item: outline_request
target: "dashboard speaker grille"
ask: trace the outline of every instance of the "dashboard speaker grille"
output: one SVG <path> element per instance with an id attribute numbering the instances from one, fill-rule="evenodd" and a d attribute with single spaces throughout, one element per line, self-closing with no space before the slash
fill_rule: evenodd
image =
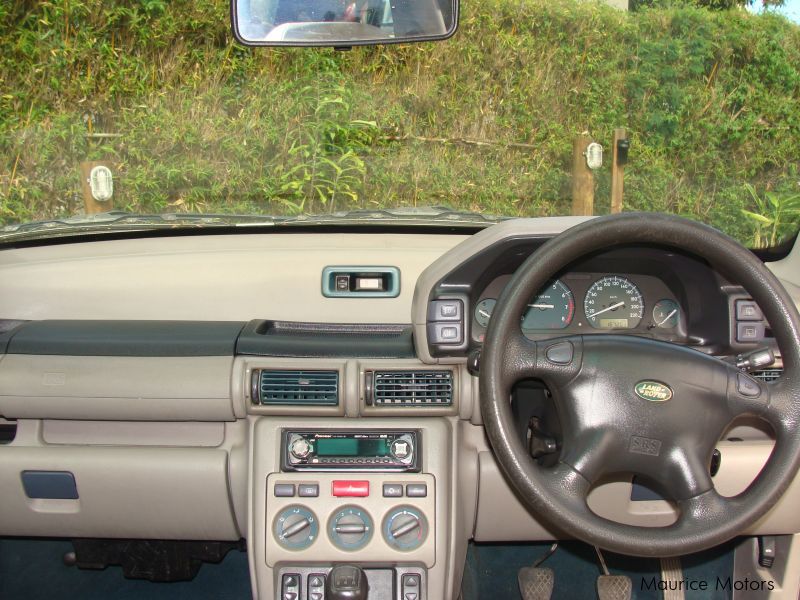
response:
<path id="1" fill-rule="evenodd" d="M 453 398 L 453 376 L 451 371 L 445 370 L 436 370 L 410 371 L 373 371 L 371 379 L 371 399 L 373 405 L 416 406 L 447 406 L 452 404 Z M 370 384 L 369 372 L 367 378 Z"/>
<path id="2" fill-rule="evenodd" d="M 334 406 L 338 404 L 338 392 L 339 372 L 335 370 L 259 370 L 254 376 L 253 397 L 254 403 L 265 405 Z"/>
<path id="3" fill-rule="evenodd" d="M 765 369 L 753 371 L 753 372 L 749 374 L 753 377 L 762 381 L 768 382 L 773 381 L 777 379 L 781 376 L 783 372 L 783 368 L 771 368 L 769 369 Z"/>

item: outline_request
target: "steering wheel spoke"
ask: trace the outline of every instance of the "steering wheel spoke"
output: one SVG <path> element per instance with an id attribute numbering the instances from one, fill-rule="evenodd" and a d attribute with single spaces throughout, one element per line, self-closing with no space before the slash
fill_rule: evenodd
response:
<path id="1" fill-rule="evenodd" d="M 781 388 L 779 382 L 765 383 L 755 379 L 733 367 L 729 371 L 729 380 L 727 394 L 727 404 L 732 417 L 745 416 L 754 416 L 765 420 L 774 426 L 780 416 L 776 412 L 776 408 L 772 401 L 773 394 L 779 396 Z"/>
<path id="2" fill-rule="evenodd" d="M 712 488 L 702 493 L 677 501 L 679 515 L 674 527 L 675 529 L 693 531 L 710 523 L 717 523 L 724 519 L 731 506 L 731 501 L 718 493 L 716 489 Z"/>
<path id="3" fill-rule="evenodd" d="M 579 371 L 581 358 L 582 340 L 580 336 L 575 336 L 538 341 L 530 340 L 519 331 L 508 338 L 503 350 L 503 378 L 512 384 L 524 379 L 533 378 L 541 379 L 547 383 L 554 383 L 561 385 L 573 377 Z"/>
<path id="4" fill-rule="evenodd" d="M 587 498 L 591 489 L 592 483 L 585 475 L 568 463 L 561 461 L 552 467 L 537 467 L 542 481 L 547 483 L 549 489 L 559 496 L 561 502 L 568 503 L 576 510 L 588 512 Z"/>

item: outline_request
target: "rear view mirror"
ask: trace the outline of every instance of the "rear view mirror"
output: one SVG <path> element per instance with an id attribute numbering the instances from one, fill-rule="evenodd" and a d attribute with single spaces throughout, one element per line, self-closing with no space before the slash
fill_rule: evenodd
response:
<path id="1" fill-rule="evenodd" d="M 331 46 L 338 47 L 438 40 L 449 38 L 456 30 L 458 14 L 458 0 L 231 0 L 231 16 L 234 35 L 241 44 L 253 46 Z"/>

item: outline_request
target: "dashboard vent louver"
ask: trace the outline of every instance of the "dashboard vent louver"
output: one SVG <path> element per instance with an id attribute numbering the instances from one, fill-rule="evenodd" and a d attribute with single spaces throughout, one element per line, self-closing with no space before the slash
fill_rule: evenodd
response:
<path id="1" fill-rule="evenodd" d="M 392 370 L 367 372 L 367 403 L 376 406 L 448 406 L 453 404 L 453 373 L 448 370 L 419 370 L 398 371 Z"/>
<path id="2" fill-rule="evenodd" d="M 335 370 L 259 370 L 254 374 L 253 397 L 254 404 L 269 405 L 328 406 L 336 406 L 338 402 L 338 394 L 339 372 Z"/>
<path id="3" fill-rule="evenodd" d="M 770 369 L 765 369 L 753 371 L 753 372 L 749 374 L 753 377 L 762 381 L 768 382 L 776 380 L 781 376 L 783 372 L 783 368 L 768 368 Z"/>

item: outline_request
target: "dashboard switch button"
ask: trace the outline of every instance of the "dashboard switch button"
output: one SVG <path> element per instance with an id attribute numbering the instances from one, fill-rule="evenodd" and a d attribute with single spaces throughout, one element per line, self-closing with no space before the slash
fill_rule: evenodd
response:
<path id="1" fill-rule="evenodd" d="M 298 484 L 298 496 L 303 497 L 319 497 L 319 485 L 315 483 L 313 484 Z"/>
<path id="2" fill-rule="evenodd" d="M 451 299 L 447 300 L 437 300 L 430 303 L 428 314 L 428 320 L 432 322 L 451 321 L 462 321 L 463 304 L 461 300 Z"/>
<path id="3" fill-rule="evenodd" d="M 295 484 L 274 484 L 274 493 L 275 497 L 295 497 Z"/>
<path id="4" fill-rule="evenodd" d="M 369 481 L 363 480 L 334 480 L 332 483 L 332 495 L 336 497 L 365 497 L 369 496 Z"/>
<path id="5" fill-rule="evenodd" d="M 383 483 L 383 497 L 388 497 L 392 498 L 397 497 L 403 497 L 403 488 L 402 484 Z"/>
<path id="6" fill-rule="evenodd" d="M 736 319 L 740 321 L 759 321 L 763 319 L 763 316 L 759 307 L 753 300 L 736 300 Z"/>
<path id="7" fill-rule="evenodd" d="M 463 341 L 463 324 L 460 322 L 444 322 L 440 323 L 428 323 L 428 337 L 430 342 L 434 344 L 461 344 Z"/>
<path id="8" fill-rule="evenodd" d="M 566 365 L 572 362 L 574 350 L 573 345 L 569 342 L 562 342 L 551 345 L 546 349 L 545 354 L 548 361 L 555 364 Z"/>
<path id="9" fill-rule="evenodd" d="M 765 336 L 765 327 L 763 322 L 739 322 L 737 325 L 737 333 L 736 337 L 738 342 L 757 342 L 763 340 Z"/>
<path id="10" fill-rule="evenodd" d="M 406 484 L 406 496 L 409 497 L 423 498 L 427 496 L 427 484 L 423 483 L 418 483 L 414 484 Z"/>

